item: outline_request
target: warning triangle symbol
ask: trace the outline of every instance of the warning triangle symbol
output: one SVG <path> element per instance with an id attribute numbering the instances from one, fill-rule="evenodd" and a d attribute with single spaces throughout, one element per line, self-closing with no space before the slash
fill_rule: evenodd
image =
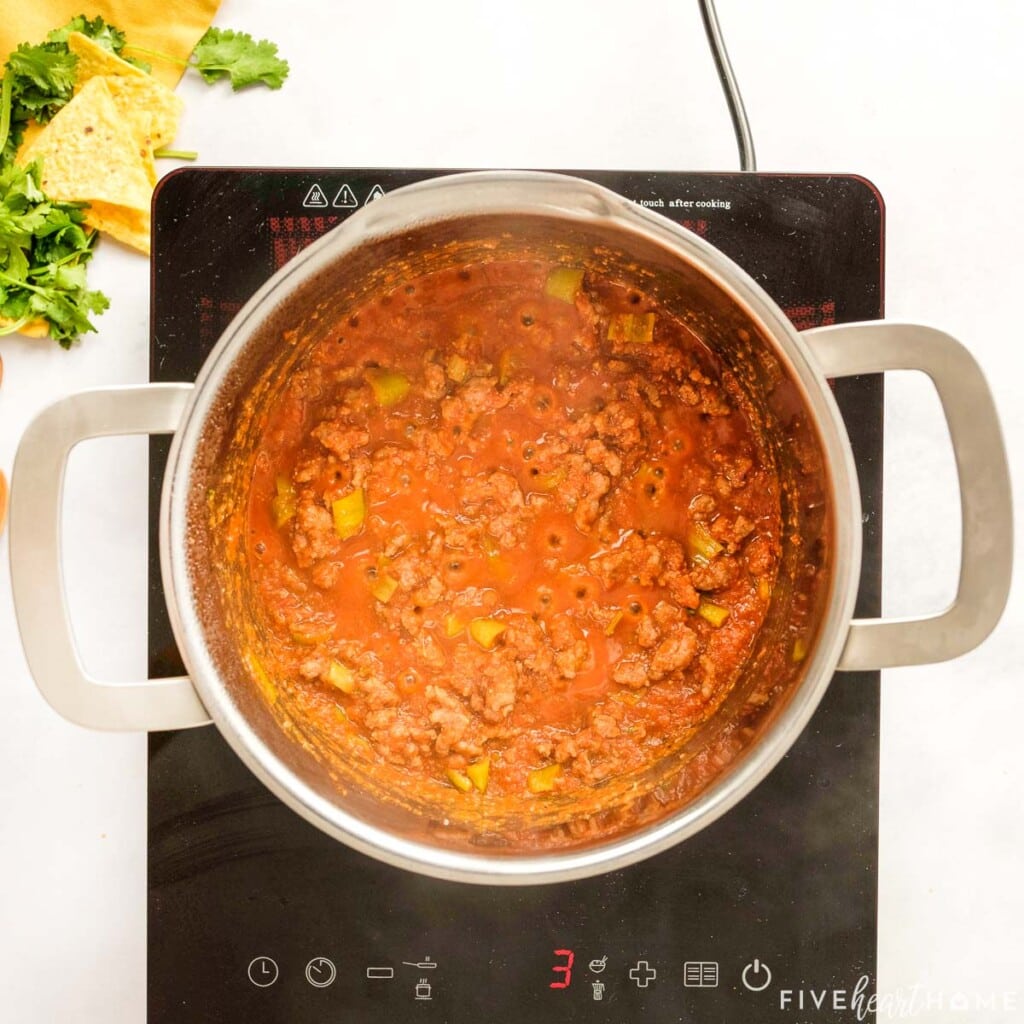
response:
<path id="1" fill-rule="evenodd" d="M 371 202 L 384 196 L 385 192 L 379 184 L 375 184 L 366 198 L 364 205 L 367 205 Z"/>
<path id="2" fill-rule="evenodd" d="M 353 208 L 358 206 L 358 201 L 355 194 L 347 183 L 342 185 L 335 197 L 332 204 L 334 207 Z"/>
<path id="3" fill-rule="evenodd" d="M 307 193 L 303 203 L 303 207 L 323 208 L 328 207 L 329 203 L 327 197 L 319 185 L 314 183 Z"/>

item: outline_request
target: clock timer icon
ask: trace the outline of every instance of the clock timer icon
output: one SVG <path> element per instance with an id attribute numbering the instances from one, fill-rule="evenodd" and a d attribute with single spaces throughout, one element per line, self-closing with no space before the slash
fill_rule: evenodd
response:
<path id="1" fill-rule="evenodd" d="M 262 988 L 270 987 L 278 980 L 279 972 L 277 963 L 271 958 L 267 956 L 258 956 L 253 959 L 248 966 L 248 976 L 253 985 Z"/>

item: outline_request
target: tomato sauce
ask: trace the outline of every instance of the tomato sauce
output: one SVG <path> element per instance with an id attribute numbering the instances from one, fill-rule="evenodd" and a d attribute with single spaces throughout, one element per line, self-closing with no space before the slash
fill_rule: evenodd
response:
<path id="1" fill-rule="evenodd" d="M 438 271 L 404 283 L 364 304 L 312 351 L 282 389 L 262 431 L 250 490 L 245 551 L 269 671 L 310 714 L 356 736 L 412 786 L 445 787 L 459 800 L 541 800 L 643 769 L 691 734 L 726 699 L 750 651 L 771 597 L 779 559 L 780 489 L 740 390 L 695 335 L 645 294 L 567 266 L 508 260 Z"/>

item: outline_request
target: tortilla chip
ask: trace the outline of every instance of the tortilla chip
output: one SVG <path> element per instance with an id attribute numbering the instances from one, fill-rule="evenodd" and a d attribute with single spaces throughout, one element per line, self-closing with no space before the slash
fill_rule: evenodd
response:
<path id="1" fill-rule="evenodd" d="M 151 219 L 149 206 L 144 211 L 93 200 L 84 212 L 88 226 L 103 232 L 146 255 L 151 253 Z"/>
<path id="2" fill-rule="evenodd" d="M 149 75 L 102 47 L 81 33 L 71 33 L 68 38 L 69 49 L 79 58 L 76 68 L 76 92 L 81 90 L 89 81 L 99 77 L 105 78 L 118 111 L 136 142 L 143 165 L 151 186 L 155 186 L 157 176 L 152 152 L 171 143 L 176 135 L 184 103 L 174 92 Z"/>
<path id="3" fill-rule="evenodd" d="M 76 92 L 94 77 L 105 77 L 119 110 L 126 119 L 139 122 L 132 132 L 138 136 L 149 136 L 153 150 L 169 145 L 175 137 L 183 108 L 183 101 L 169 88 L 80 33 L 71 33 L 68 38 L 69 49 L 79 58 L 76 68 Z"/>
<path id="4" fill-rule="evenodd" d="M 41 189 L 50 197 L 64 201 L 85 201 L 93 208 L 86 212 L 86 222 L 139 249 L 148 253 L 152 182 L 138 144 L 122 118 L 104 77 L 94 77 L 85 83 L 73 99 L 58 112 L 30 146 L 21 151 L 19 158 L 24 163 L 42 157 Z"/>
<path id="5" fill-rule="evenodd" d="M 41 338 L 47 336 L 49 332 L 49 324 L 44 319 L 36 319 L 22 325 L 18 330 L 17 333 L 27 337 L 36 338 Z M 0 332 L 16 322 L 12 319 L 0 316 Z"/>
<path id="6" fill-rule="evenodd" d="M 67 43 L 69 50 L 77 56 L 78 60 L 75 70 L 76 74 L 76 88 L 83 86 L 90 78 L 101 76 L 116 76 L 147 79 L 150 77 L 146 72 L 106 49 L 82 33 L 73 32 L 68 35 Z"/>
<path id="7" fill-rule="evenodd" d="M 142 79 L 118 77 L 108 77 L 107 82 L 115 103 L 125 119 L 137 123 L 140 128 L 144 128 L 154 150 L 171 144 L 176 136 L 180 119 L 184 106 L 183 101 L 173 92 L 148 77 Z"/>

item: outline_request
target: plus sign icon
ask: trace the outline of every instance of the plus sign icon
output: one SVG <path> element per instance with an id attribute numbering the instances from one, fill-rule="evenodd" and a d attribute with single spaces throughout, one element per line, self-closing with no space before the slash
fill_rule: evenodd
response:
<path id="1" fill-rule="evenodd" d="M 629 970 L 629 976 L 636 984 L 638 988 L 646 988 L 657 978 L 657 971 L 645 960 L 638 960 L 634 967 Z"/>

